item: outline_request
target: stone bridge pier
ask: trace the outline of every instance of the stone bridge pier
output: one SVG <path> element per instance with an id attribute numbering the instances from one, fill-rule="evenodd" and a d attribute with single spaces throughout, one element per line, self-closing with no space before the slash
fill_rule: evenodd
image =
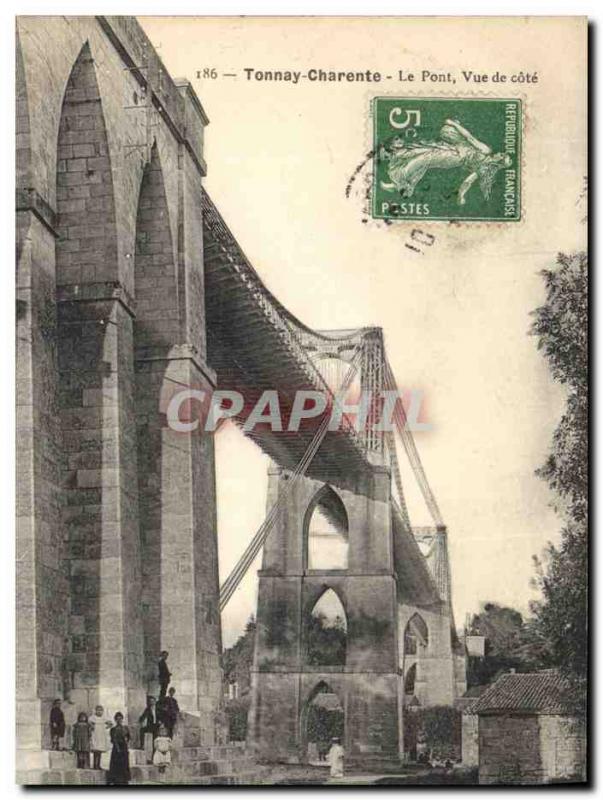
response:
<path id="1" fill-rule="evenodd" d="M 308 745 L 342 727 L 333 721 L 333 713 L 343 717 L 343 742 L 347 765 L 375 767 L 415 757 L 417 743 L 408 735 L 415 727 L 409 724 L 405 736 L 405 718 L 422 706 L 451 705 L 465 690 L 465 657 L 454 630 L 448 580 L 444 583 L 436 576 L 449 573 L 442 565 L 445 554 L 443 543 L 436 559 L 425 559 L 410 528 L 403 522 L 392 501 L 390 469 L 373 457 L 369 467 L 355 477 L 347 475 L 345 483 L 326 484 L 306 477 L 294 479 L 288 470 L 271 466 L 269 477 L 268 508 L 279 502 L 279 516 L 264 551 L 259 580 L 256 645 L 252 681 L 252 702 L 249 720 L 249 737 L 259 760 L 302 763 L 317 751 Z M 322 706 L 323 723 L 309 724 L 316 705 Z"/>
<path id="2" fill-rule="evenodd" d="M 193 721 L 196 741 L 214 743 L 213 717 L 221 696 L 218 588 L 213 441 L 208 437 L 177 434 L 166 427 L 164 400 L 181 386 L 210 389 L 216 377 L 207 364 L 202 217 L 203 132 L 208 120 L 189 82 L 171 78 L 139 24 L 131 17 L 19 17 L 17 24 L 17 588 L 17 739 L 20 752 L 49 748 L 49 713 L 52 699 L 61 698 L 68 723 L 100 701 L 109 713 L 125 712 L 127 723 L 135 727 L 148 691 L 156 691 L 156 660 L 160 649 L 170 650 L 169 662 L 181 707 Z"/>
<path id="3" fill-rule="evenodd" d="M 321 690 L 337 696 L 344 713 L 344 745 L 348 759 L 372 757 L 397 758 L 400 754 L 402 689 L 398 661 L 397 599 L 392 548 L 389 470 L 378 466 L 358 477 L 353 488 L 344 489 L 303 478 L 288 492 L 289 472 L 275 467 L 270 471 L 268 504 L 274 503 L 279 493 L 287 493 L 278 522 L 265 546 L 259 585 L 256 645 L 249 735 L 258 758 L 271 761 L 299 762 L 306 760 L 308 740 L 307 721 L 309 705 Z M 320 663 L 321 655 L 311 643 L 312 611 L 326 594 L 335 593 L 346 630 L 345 653 L 337 664 Z"/>

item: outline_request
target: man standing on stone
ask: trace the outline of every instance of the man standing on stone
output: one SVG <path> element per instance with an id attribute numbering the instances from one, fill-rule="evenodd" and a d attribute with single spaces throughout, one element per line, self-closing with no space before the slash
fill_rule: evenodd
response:
<path id="1" fill-rule="evenodd" d="M 180 713 L 179 705 L 175 697 L 175 687 L 170 687 L 168 696 L 165 700 L 164 723 L 168 733 L 169 738 L 173 740 L 174 729 L 179 719 Z"/>
<path id="2" fill-rule="evenodd" d="M 58 698 L 53 701 L 50 713 L 51 745 L 53 750 L 59 750 L 60 739 L 64 738 L 65 732 L 65 718 L 61 708 L 61 700 Z"/>
<path id="3" fill-rule="evenodd" d="M 146 755 L 147 763 L 152 763 L 153 756 L 154 740 L 157 734 L 158 724 L 157 716 L 155 706 L 155 698 L 148 695 L 146 707 L 139 719 L 141 743 Z"/>
<path id="4" fill-rule="evenodd" d="M 168 651 L 161 651 L 158 663 L 158 672 L 160 688 L 159 697 L 161 698 L 165 698 L 170 681 L 171 675 L 167 663 L 167 658 L 169 655 Z"/>

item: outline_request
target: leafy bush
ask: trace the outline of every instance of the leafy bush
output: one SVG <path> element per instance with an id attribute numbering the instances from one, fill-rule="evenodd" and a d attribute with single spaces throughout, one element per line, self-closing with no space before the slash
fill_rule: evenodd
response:
<path id="1" fill-rule="evenodd" d="M 325 614 L 311 615 L 308 622 L 307 637 L 307 660 L 310 665 L 332 666 L 345 664 L 347 636 L 343 620 L 338 616 L 333 624 L 329 624 Z"/>
<path id="2" fill-rule="evenodd" d="M 247 697 L 240 699 L 234 699 L 230 700 L 225 703 L 225 712 L 228 720 L 229 734 L 229 741 L 237 742 L 246 740 L 247 733 L 248 715 L 251 700 Z"/>
<path id="3" fill-rule="evenodd" d="M 421 750 L 428 758 L 442 760 L 449 759 L 454 761 L 460 758 L 461 748 L 461 714 L 459 710 L 449 706 L 434 706 L 425 708 L 419 708 L 406 715 L 405 725 L 410 724 L 416 727 L 417 735 L 417 741 L 422 744 Z M 408 718 L 412 716 L 412 721 Z"/>

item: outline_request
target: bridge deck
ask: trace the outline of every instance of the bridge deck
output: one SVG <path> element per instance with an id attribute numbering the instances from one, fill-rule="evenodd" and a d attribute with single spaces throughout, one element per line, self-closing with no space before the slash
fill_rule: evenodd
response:
<path id="1" fill-rule="evenodd" d="M 291 315 L 271 294 L 262 282 L 209 197 L 204 193 L 205 298 L 208 334 L 208 361 L 217 374 L 219 388 L 239 390 L 252 404 L 265 389 L 278 389 L 283 408 L 290 408 L 297 390 L 329 391 L 327 384 L 309 356 L 303 342 L 313 333 Z M 369 466 L 363 443 L 352 427 L 328 433 L 307 471 L 309 478 L 341 484 L 349 482 L 350 476 L 364 472 Z M 274 461 L 288 469 L 295 469 L 312 439 L 315 430 L 311 428 L 297 432 L 274 431 L 265 426 L 260 426 L 248 434 Z M 283 410 L 283 423 L 287 425 L 288 415 Z"/>

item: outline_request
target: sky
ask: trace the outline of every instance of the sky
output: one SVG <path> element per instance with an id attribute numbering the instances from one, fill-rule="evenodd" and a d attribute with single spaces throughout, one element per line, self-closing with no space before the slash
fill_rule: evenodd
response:
<path id="1" fill-rule="evenodd" d="M 534 471 L 544 460 L 563 407 L 564 392 L 550 380 L 546 363 L 529 334 L 530 312 L 545 301 L 541 270 L 552 265 L 559 250 L 570 251 L 586 246 L 580 199 L 585 171 L 584 30 L 579 22 L 527 18 L 460 21 L 456 19 L 317 19 L 164 18 L 140 20 L 172 76 L 189 78 L 211 121 L 205 132 L 206 188 L 267 287 L 290 311 L 313 329 L 333 329 L 377 325 L 383 327 L 388 357 L 400 387 L 423 390 L 430 431 L 415 433 L 416 443 L 448 529 L 456 623 L 488 601 L 511 605 L 525 612 L 534 595 L 532 556 L 559 537 L 560 521 L 550 506 L 553 497 Z M 538 83 L 519 87 L 489 86 L 488 96 L 520 96 L 524 103 L 522 220 L 517 223 L 420 223 L 435 240 L 419 254 L 406 247 L 414 223 L 363 222 L 363 170 L 346 198 L 345 186 L 372 145 L 369 104 L 375 95 L 405 96 L 407 85 L 272 83 L 246 80 L 245 67 L 261 70 L 358 69 L 446 72 L 463 70 L 538 73 Z M 227 426 L 216 436 L 220 573 L 224 579 L 261 523 L 265 514 L 267 458 L 235 428 Z M 232 645 L 255 610 L 258 558 L 223 613 L 223 644 Z M 403 478 L 412 524 L 429 524 L 430 519 L 408 469 L 403 463 Z M 484 96 L 483 88 L 426 84 L 413 91 L 422 96 Z M 215 68 L 217 77 L 198 78 L 205 68 Z M 558 53 L 563 51 L 565 68 L 559 69 Z"/>

